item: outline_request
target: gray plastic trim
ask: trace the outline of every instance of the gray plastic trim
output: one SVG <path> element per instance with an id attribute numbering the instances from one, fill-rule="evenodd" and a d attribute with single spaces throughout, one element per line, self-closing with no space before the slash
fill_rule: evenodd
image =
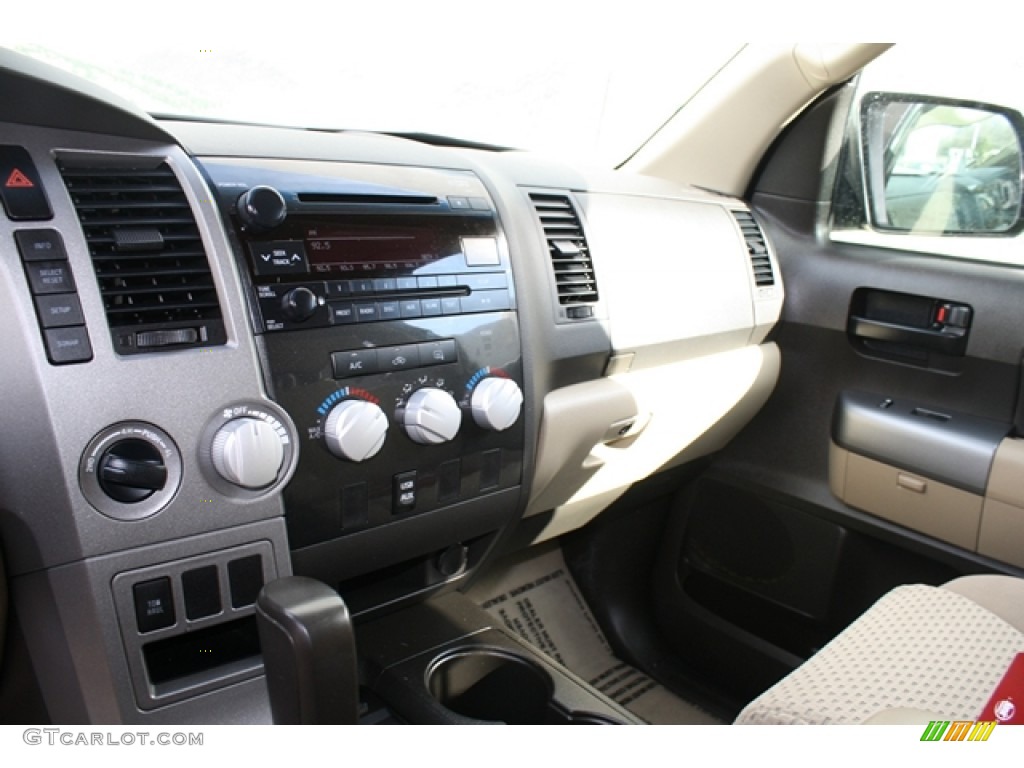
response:
<path id="1" fill-rule="evenodd" d="M 996 449 L 1010 430 L 1009 424 L 960 413 L 932 409 L 922 403 L 859 392 L 842 392 L 837 401 L 834 413 L 832 429 L 833 438 L 838 445 L 850 451 L 881 462 L 915 472 L 972 493 L 984 495 Z"/>

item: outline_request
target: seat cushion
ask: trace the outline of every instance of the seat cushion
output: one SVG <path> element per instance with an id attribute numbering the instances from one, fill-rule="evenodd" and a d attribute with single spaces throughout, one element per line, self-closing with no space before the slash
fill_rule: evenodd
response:
<path id="1" fill-rule="evenodd" d="M 858 724 L 883 709 L 909 709 L 930 711 L 941 717 L 956 720 L 976 719 L 1016 653 L 1024 651 L 1024 633 L 1000 617 L 959 592 L 925 585 L 907 585 L 892 590 L 803 665 L 749 704 L 736 719 L 735 724 Z"/>

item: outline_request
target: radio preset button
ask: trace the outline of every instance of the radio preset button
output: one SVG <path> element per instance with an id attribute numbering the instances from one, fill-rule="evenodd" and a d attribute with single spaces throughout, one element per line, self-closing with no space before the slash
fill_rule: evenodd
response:
<path id="1" fill-rule="evenodd" d="M 360 295 L 372 294 L 374 291 L 374 283 L 372 279 L 357 279 L 351 281 L 351 287 L 353 294 Z"/>
<path id="2" fill-rule="evenodd" d="M 417 282 L 418 288 L 423 289 L 438 288 L 438 278 L 435 276 L 424 276 L 417 278 Z"/>
<path id="3" fill-rule="evenodd" d="M 352 295 L 352 288 L 350 280 L 333 280 L 326 283 L 328 297 L 347 297 Z"/>
<path id="4" fill-rule="evenodd" d="M 396 280 L 393 278 L 379 278 L 373 280 L 373 287 L 374 291 L 379 292 L 395 291 L 397 287 Z"/>
<path id="5" fill-rule="evenodd" d="M 399 277 L 396 281 L 397 289 L 405 291 L 408 290 L 416 290 L 418 286 L 416 277 Z"/>

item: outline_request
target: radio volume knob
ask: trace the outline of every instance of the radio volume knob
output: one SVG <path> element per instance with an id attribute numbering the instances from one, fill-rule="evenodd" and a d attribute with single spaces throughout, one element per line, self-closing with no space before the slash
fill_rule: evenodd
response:
<path id="1" fill-rule="evenodd" d="M 363 400 L 346 400 L 334 407 L 329 414 L 324 427 L 324 435 L 330 452 L 340 458 L 355 462 L 360 462 L 371 458 L 379 452 L 384 443 L 388 426 L 387 418 L 382 410 L 376 404 Z"/>
<path id="2" fill-rule="evenodd" d="M 419 389 L 411 395 L 404 409 L 402 420 L 406 433 L 414 442 L 425 445 L 435 445 L 450 441 L 455 437 L 461 425 L 462 412 L 452 396 L 443 390 L 432 388 Z"/>
<path id="3" fill-rule="evenodd" d="M 472 415 L 475 423 L 482 428 L 497 431 L 502 431 L 512 426 L 518 420 L 523 400 L 523 394 L 517 383 L 510 379 L 493 377 L 482 379 L 474 389 L 470 401 Z"/>
<path id="4" fill-rule="evenodd" d="M 244 417 L 229 421 L 216 432 L 212 445 L 211 456 L 214 467 L 220 476 L 234 485 L 249 489 L 259 489 L 270 485 L 277 480 L 286 454 L 281 434 L 270 424 L 257 418 Z"/>
<path id="5" fill-rule="evenodd" d="M 313 316 L 318 306 L 318 298 L 314 291 L 308 288 L 300 286 L 289 291 L 282 297 L 282 312 L 288 320 L 295 322 L 302 322 Z"/>
<path id="6" fill-rule="evenodd" d="M 272 229 L 282 223 L 287 215 L 287 206 L 285 200 L 279 191 L 272 187 L 263 185 L 259 185 L 251 188 L 240 196 L 237 202 L 237 214 L 246 227 L 254 231 L 264 231 Z"/>

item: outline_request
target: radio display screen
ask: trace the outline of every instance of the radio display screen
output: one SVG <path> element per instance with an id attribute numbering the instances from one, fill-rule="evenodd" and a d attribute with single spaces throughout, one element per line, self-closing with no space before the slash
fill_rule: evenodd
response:
<path id="1" fill-rule="evenodd" d="M 385 225 L 353 222 L 340 226 L 334 224 L 310 226 L 305 230 L 304 239 L 311 269 L 315 272 L 406 272 L 459 253 L 461 247 L 457 233 L 435 226 L 389 223 Z"/>

